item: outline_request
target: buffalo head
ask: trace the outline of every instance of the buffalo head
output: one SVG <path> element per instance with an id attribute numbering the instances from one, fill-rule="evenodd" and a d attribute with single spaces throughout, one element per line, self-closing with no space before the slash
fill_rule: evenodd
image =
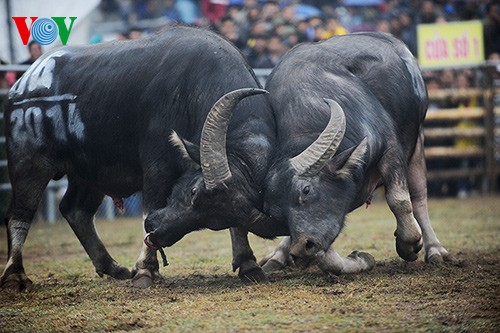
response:
<path id="1" fill-rule="evenodd" d="M 316 140 L 300 153 L 292 158 L 282 158 L 271 167 L 266 180 L 265 203 L 265 211 L 273 218 L 287 221 L 292 241 L 290 253 L 296 261 L 305 264 L 324 253 L 331 245 L 343 228 L 345 216 L 349 212 L 356 195 L 357 183 L 363 175 L 363 160 L 367 150 L 367 139 L 362 140 L 359 144 L 344 151 L 338 151 L 346 130 L 346 120 L 344 112 L 338 103 L 329 99 L 324 99 L 330 109 L 330 120 L 326 127 Z"/>
<path id="2" fill-rule="evenodd" d="M 226 151 L 226 136 L 232 112 L 241 99 L 246 97 L 268 92 L 262 89 L 246 88 L 230 92 L 220 98 L 213 106 L 208 114 L 203 127 L 199 146 L 182 138 L 174 131 L 169 140 L 179 149 L 186 163 L 186 168 L 174 186 L 167 207 L 149 213 L 145 222 L 145 229 L 147 233 L 145 240 L 146 244 L 153 248 L 171 246 L 189 232 L 205 228 L 217 230 L 233 227 L 243 216 L 250 220 L 256 219 L 262 215 L 253 205 L 245 194 L 240 182 L 243 177 L 239 177 L 241 172 L 238 167 L 231 171 Z"/>

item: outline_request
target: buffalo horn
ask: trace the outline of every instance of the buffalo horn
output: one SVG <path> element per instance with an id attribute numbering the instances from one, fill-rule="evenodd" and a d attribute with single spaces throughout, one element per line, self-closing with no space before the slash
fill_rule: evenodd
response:
<path id="1" fill-rule="evenodd" d="M 311 145 L 298 155 L 292 158 L 290 162 L 292 166 L 300 176 L 309 177 L 316 175 L 323 167 L 330 158 L 334 155 L 340 144 L 345 134 L 346 124 L 345 115 L 340 105 L 336 102 L 330 99 L 323 99 L 329 105 L 331 114 L 329 122 L 326 127 L 316 140 Z"/>
<path id="2" fill-rule="evenodd" d="M 226 152 L 226 135 L 231 115 L 238 102 L 244 98 L 253 95 L 267 93 L 267 90 L 252 88 L 244 88 L 229 92 L 223 96 L 214 104 L 206 118 L 202 131 L 200 147 L 200 161 L 205 184 L 207 190 L 213 189 L 219 184 L 230 178 L 231 174 L 228 163 Z"/>

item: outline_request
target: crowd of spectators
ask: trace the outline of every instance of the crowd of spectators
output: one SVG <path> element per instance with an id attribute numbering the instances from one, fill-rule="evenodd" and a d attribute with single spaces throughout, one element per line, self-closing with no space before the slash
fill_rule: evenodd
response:
<path id="1" fill-rule="evenodd" d="M 101 8 L 105 15 L 117 17 L 125 21 L 127 26 L 132 27 L 140 20 L 155 19 L 161 17 L 172 23 L 183 23 L 210 27 L 231 41 L 242 50 L 253 68 L 273 67 L 283 54 L 298 43 L 323 40 L 335 35 L 363 31 L 379 31 L 388 32 L 404 41 L 414 55 L 418 54 L 416 34 L 416 25 L 422 23 L 435 23 L 470 20 L 483 20 L 484 29 L 486 56 L 500 53 L 500 5 L 496 1 L 478 0 L 442 0 L 438 1 L 420 0 L 228 0 L 102 0 Z"/>
<path id="2" fill-rule="evenodd" d="M 336 35 L 362 31 L 378 31 L 390 33 L 403 41 L 414 55 L 418 56 L 416 29 L 417 24 L 460 21 L 476 19 L 482 20 L 484 29 L 485 55 L 487 59 L 500 60 L 500 0 L 378 0 L 101 0 L 100 7 L 103 20 L 122 20 L 128 31 L 117 31 L 116 39 L 135 39 L 154 32 L 161 27 L 152 24 L 150 29 L 140 28 L 139 21 L 162 19 L 167 24 L 187 24 L 208 27 L 222 35 L 242 51 L 252 68 L 273 68 L 289 49 L 302 42 L 323 40 Z M 427 81 L 439 80 L 440 73 L 425 73 Z M 94 35 L 89 42 L 94 43 L 103 41 L 102 36 Z M 452 73 L 456 76 L 461 73 Z"/>

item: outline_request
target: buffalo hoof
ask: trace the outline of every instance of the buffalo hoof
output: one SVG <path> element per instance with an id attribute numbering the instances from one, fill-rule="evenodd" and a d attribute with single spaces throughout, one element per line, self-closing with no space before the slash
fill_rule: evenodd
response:
<path id="1" fill-rule="evenodd" d="M 280 271 L 285 269 L 286 267 L 286 265 L 275 259 L 271 259 L 269 260 L 263 264 L 262 268 L 264 272 L 269 273 Z"/>
<path id="2" fill-rule="evenodd" d="M 129 269 L 126 268 L 122 266 L 115 262 L 113 262 L 108 268 L 101 270 L 96 270 L 97 274 L 102 277 L 105 274 L 119 280 L 124 280 L 129 279 L 133 276 Z"/>
<path id="3" fill-rule="evenodd" d="M 23 273 L 14 273 L 16 274 L 11 274 L 7 276 L 2 276 L 0 280 L 0 289 L 13 292 L 22 292 L 31 290 L 33 284 L 31 280 Z"/>
<path id="4" fill-rule="evenodd" d="M 148 288 L 152 286 L 154 281 L 153 282 L 153 277 L 152 273 L 148 270 L 144 269 L 142 269 L 137 272 L 133 278 L 132 283 L 133 281 L 133 286 L 137 288 Z"/>
<path id="5" fill-rule="evenodd" d="M 459 259 L 452 255 L 448 253 L 447 254 L 442 256 L 443 259 L 445 263 L 448 263 L 454 266 L 461 267 L 465 266 L 464 265 L 464 261 L 460 259 Z"/>
<path id="6" fill-rule="evenodd" d="M 300 270 L 304 270 L 313 265 L 316 263 L 317 263 L 317 258 L 320 258 L 315 256 L 301 257 L 297 257 L 292 255 L 293 262 L 294 266 Z"/>
<path id="7" fill-rule="evenodd" d="M 239 270 L 238 275 L 241 281 L 245 283 L 263 283 L 268 282 L 268 278 L 266 274 L 260 266 L 253 260 L 247 260 L 239 263 Z M 233 271 L 235 268 L 233 265 Z"/>
<path id="8" fill-rule="evenodd" d="M 444 263 L 444 258 L 440 255 L 442 254 L 434 254 L 428 257 L 426 255 L 425 262 L 427 263 L 435 265 L 439 265 Z"/>
<path id="9" fill-rule="evenodd" d="M 463 266 L 463 261 L 456 258 L 445 250 L 442 246 L 432 248 L 426 251 L 425 262 L 429 264 L 440 265 L 448 263 L 455 266 Z"/>
<path id="10" fill-rule="evenodd" d="M 260 283 L 265 283 L 269 282 L 268 276 L 267 275 L 263 270 L 262 268 L 258 267 L 251 268 L 253 269 L 242 271 L 240 267 L 240 270 L 238 276 L 242 282 L 247 284 Z"/>
<path id="11" fill-rule="evenodd" d="M 354 251 L 346 257 L 342 257 L 331 247 L 325 254 L 325 255 L 319 258 L 317 263 L 319 268 L 326 273 L 336 275 L 355 274 L 373 269 L 376 263 L 374 257 L 369 253 Z"/>
<path id="12" fill-rule="evenodd" d="M 353 251 L 348 257 L 362 263 L 362 266 L 361 271 L 368 271 L 372 270 L 375 266 L 376 265 L 376 261 L 374 257 L 370 254 L 365 252 L 355 251 Z"/>
<path id="13" fill-rule="evenodd" d="M 420 238 L 417 242 L 413 243 L 406 242 L 402 240 L 398 237 L 396 237 L 396 250 L 399 256 L 406 261 L 414 261 L 418 259 L 418 253 L 421 249 L 423 245 L 422 239 Z"/>
<path id="14" fill-rule="evenodd" d="M 119 269 L 115 270 L 111 276 L 116 279 L 123 280 L 130 279 L 132 275 L 131 274 L 130 270 L 124 267 L 121 267 L 120 265 Z"/>
<path id="15" fill-rule="evenodd" d="M 137 270 L 134 270 L 134 275 L 132 279 L 133 286 L 139 288 L 146 288 L 151 287 L 154 283 L 155 282 L 162 282 L 163 278 L 157 270 L 141 269 Z"/>

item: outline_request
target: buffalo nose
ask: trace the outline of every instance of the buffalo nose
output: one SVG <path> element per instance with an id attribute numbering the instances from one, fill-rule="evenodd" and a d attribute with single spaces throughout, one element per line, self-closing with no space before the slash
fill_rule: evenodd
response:
<path id="1" fill-rule="evenodd" d="M 313 240 L 309 239 L 306 237 L 300 237 L 298 240 L 293 243 L 290 250 L 290 254 L 294 260 L 297 258 L 301 258 L 310 257 L 314 255 L 320 250 L 320 246 L 315 242 Z"/>

